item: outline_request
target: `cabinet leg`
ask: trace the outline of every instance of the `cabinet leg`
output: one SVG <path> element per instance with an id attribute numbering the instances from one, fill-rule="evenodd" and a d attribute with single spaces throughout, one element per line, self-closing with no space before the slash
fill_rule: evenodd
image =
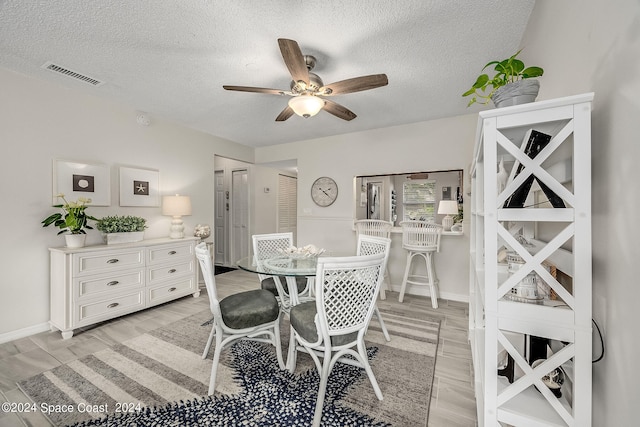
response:
<path id="1" fill-rule="evenodd" d="M 65 340 L 68 339 L 72 338 L 74 332 L 72 331 L 74 330 L 70 330 L 68 331 L 61 331 L 62 338 Z"/>
<path id="2" fill-rule="evenodd" d="M 197 291 L 192 294 L 194 298 L 198 298 L 200 295 L 200 290 L 198 289 Z"/>

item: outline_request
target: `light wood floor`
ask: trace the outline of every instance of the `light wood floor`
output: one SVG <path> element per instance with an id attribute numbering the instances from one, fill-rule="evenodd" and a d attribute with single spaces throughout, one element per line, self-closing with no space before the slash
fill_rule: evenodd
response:
<path id="1" fill-rule="evenodd" d="M 58 332 L 46 332 L 0 345 L 0 402 L 29 402 L 28 398 L 17 388 L 16 382 L 116 344 L 200 311 L 209 307 L 205 292 L 205 297 L 197 298 L 188 297 L 150 309 L 112 320 L 78 332 L 70 340 L 62 340 Z M 433 309 L 429 298 L 406 295 L 402 304 L 397 301 L 398 293 L 388 291 L 386 300 L 378 302 L 379 307 L 391 307 L 413 306 L 424 310 L 434 317 L 441 319 L 441 327 L 429 420 L 429 427 L 439 427 L 476 426 L 476 409 L 473 388 L 473 379 L 470 347 L 467 340 L 468 318 L 468 304 L 440 299 L 438 309 Z M 239 271 L 235 271 L 216 276 L 220 297 L 243 290 L 254 289 L 258 283 L 255 274 Z M 0 427 L 22 426 L 45 427 L 52 425 L 39 413 L 14 414 L 0 411 Z"/>

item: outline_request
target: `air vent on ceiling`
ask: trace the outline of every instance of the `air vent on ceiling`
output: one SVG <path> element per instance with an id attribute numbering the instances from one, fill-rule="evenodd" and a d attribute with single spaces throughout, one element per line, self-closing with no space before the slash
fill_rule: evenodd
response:
<path id="1" fill-rule="evenodd" d="M 104 82 L 99 80 L 82 74 L 64 67 L 55 64 L 51 62 L 47 62 L 41 66 L 43 68 L 53 72 L 61 74 L 74 79 L 78 80 L 96 87 L 104 84 Z"/>

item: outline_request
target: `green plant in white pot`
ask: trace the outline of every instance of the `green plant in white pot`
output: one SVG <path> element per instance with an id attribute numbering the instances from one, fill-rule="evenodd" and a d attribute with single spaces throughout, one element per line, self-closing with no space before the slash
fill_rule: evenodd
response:
<path id="1" fill-rule="evenodd" d="M 121 216 L 116 215 L 103 217 L 96 222 L 96 228 L 103 233 L 104 239 L 107 244 L 135 242 L 143 240 L 144 231 L 147 227 L 145 218 L 134 216 Z"/>
<path id="2" fill-rule="evenodd" d="M 87 204 L 91 203 L 91 199 L 81 197 L 74 201 L 67 201 L 64 194 L 60 193 L 56 197 L 62 199 L 64 203 L 52 206 L 57 208 L 61 208 L 63 211 L 52 214 L 42 221 L 43 227 L 47 227 L 52 224 L 60 229 L 59 234 L 65 233 L 65 239 L 68 247 L 80 247 L 84 246 L 86 234 L 85 229 L 92 229 L 88 222 L 90 220 L 96 221 L 98 219 L 86 213 Z"/>
<path id="3" fill-rule="evenodd" d="M 500 61 L 491 61 L 483 67 L 482 71 L 493 65 L 496 73 L 493 78 L 489 78 L 488 74 L 480 74 L 471 88 L 461 95 L 464 97 L 473 95 L 467 106 L 477 103 L 487 104 L 491 99 L 498 108 L 506 106 L 526 103 L 535 101 L 539 90 L 539 82 L 535 78 L 543 75 L 544 71 L 541 67 L 536 66 L 526 67 L 523 62 L 515 57 L 523 50 L 519 50 L 515 55 Z"/>

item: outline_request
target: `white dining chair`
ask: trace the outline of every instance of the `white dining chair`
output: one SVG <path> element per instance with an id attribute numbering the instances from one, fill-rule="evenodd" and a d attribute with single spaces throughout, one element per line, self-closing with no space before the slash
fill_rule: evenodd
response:
<path id="1" fill-rule="evenodd" d="M 367 357 L 364 336 L 373 313 L 383 276 L 383 269 L 386 255 L 382 252 L 374 255 L 345 257 L 327 257 L 318 259 L 315 286 L 316 300 L 302 303 L 291 308 L 290 315 L 291 330 L 287 366 L 292 374 L 295 370 L 298 350 L 310 354 L 320 375 L 320 382 L 312 426 L 319 427 L 327 384 L 332 368 L 337 362 L 350 364 L 364 369 L 378 399 L 382 400 L 383 396 Z"/>
<path id="2" fill-rule="evenodd" d="M 387 238 L 391 239 L 391 231 L 393 227 L 393 223 L 389 221 L 370 219 L 365 219 L 361 220 L 355 220 L 354 225 L 357 236 L 363 235 Z M 386 294 L 385 289 L 390 290 L 390 276 L 387 268 L 385 266 L 383 282 L 380 292 L 380 297 L 382 300 L 386 299 Z"/>
<path id="3" fill-rule="evenodd" d="M 368 236 L 369 235 L 359 235 L 357 245 L 357 255 L 369 255 L 381 253 L 385 254 L 384 266 L 383 271 L 385 271 L 388 260 L 390 249 L 391 240 L 389 238 Z M 390 336 L 376 302 L 374 309 L 374 314 L 378 321 L 386 341 L 391 341 Z"/>
<path id="4" fill-rule="evenodd" d="M 283 255 L 283 251 L 290 247 L 294 246 L 292 232 L 280 233 L 256 234 L 252 236 L 254 258 L 257 263 L 275 257 Z M 257 274 L 262 288 L 268 290 L 276 295 L 284 312 L 288 312 L 290 306 L 289 287 L 288 282 L 285 276 L 273 276 L 262 274 Z M 297 291 L 299 296 L 304 296 L 309 294 L 310 284 L 306 277 L 295 277 Z"/>
<path id="5" fill-rule="evenodd" d="M 281 369 L 285 368 L 282 354 L 279 325 L 281 312 L 278 302 L 272 292 L 262 289 L 246 291 L 231 295 L 219 300 L 217 294 L 216 283 L 210 253 L 205 242 L 197 245 L 195 249 L 196 255 L 200 265 L 210 303 L 210 308 L 213 315 L 213 326 L 207 342 L 203 356 L 205 358 L 215 337 L 215 347 L 208 392 L 209 396 L 214 393 L 217 369 L 222 350 L 237 340 L 244 339 L 270 343 L 275 347 L 278 363 Z"/>

